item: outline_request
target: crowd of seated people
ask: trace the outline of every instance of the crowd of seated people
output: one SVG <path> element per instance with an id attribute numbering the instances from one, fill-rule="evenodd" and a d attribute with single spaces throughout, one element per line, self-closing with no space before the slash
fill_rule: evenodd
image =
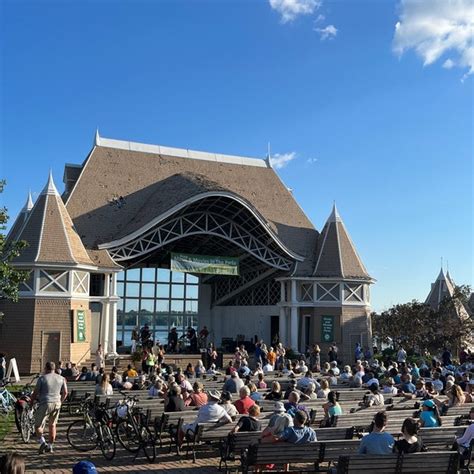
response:
<path id="1" fill-rule="evenodd" d="M 451 408 L 463 406 L 474 401 L 474 363 L 468 361 L 463 364 L 448 365 L 436 360 L 430 365 L 421 360 L 419 365 L 407 361 L 403 353 L 398 352 L 399 360 L 385 359 L 357 360 L 351 365 L 342 365 L 336 360 L 321 363 L 321 357 L 289 361 L 279 347 L 267 347 L 261 340 L 253 361 L 243 346 L 239 347 L 223 372 L 218 371 L 213 362 L 207 369 L 200 360 L 196 365 L 188 364 L 184 370 L 155 361 L 154 365 L 146 369 L 129 364 L 124 371 L 114 367 L 108 372 L 94 364 L 79 371 L 73 364 L 59 365 L 62 375 L 80 380 L 96 382 L 95 394 L 110 395 L 114 389 L 127 390 L 148 390 L 148 396 L 164 400 L 165 412 L 180 412 L 189 407 L 197 407 L 195 420 L 183 426 L 180 441 L 201 423 L 227 423 L 239 419 L 228 431 L 233 433 L 259 431 L 263 442 L 285 442 L 301 444 L 317 441 L 316 432 L 309 426 L 310 410 L 304 403 L 322 400 L 324 416 L 321 427 L 334 426 L 332 420 L 344 414 L 344 409 L 339 402 L 337 391 L 340 386 L 360 388 L 362 392 L 358 410 L 379 409 L 373 419 L 373 427 L 370 433 L 362 437 L 359 452 L 369 454 L 406 453 L 420 452 L 426 449 L 418 433 L 419 428 L 442 427 L 442 415 Z M 408 417 L 404 420 L 398 440 L 386 431 L 388 413 L 384 407 L 396 396 L 402 401 L 412 400 L 419 405 L 420 411 L 416 418 Z M 459 450 L 468 448 L 474 436 L 473 424 L 455 441 Z M 273 412 L 267 425 L 262 432 L 260 404 L 273 401 Z M 214 388 L 206 390 L 206 379 L 216 380 L 219 375 L 220 391 Z M 277 370 L 285 382 L 284 387 L 270 375 Z M 474 409 L 470 410 L 470 418 L 474 419 Z"/>

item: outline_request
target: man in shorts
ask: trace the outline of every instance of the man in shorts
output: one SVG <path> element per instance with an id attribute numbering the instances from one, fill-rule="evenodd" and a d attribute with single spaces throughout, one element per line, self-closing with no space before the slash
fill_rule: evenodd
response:
<path id="1" fill-rule="evenodd" d="M 56 426 L 59 416 L 62 402 L 67 398 L 67 387 L 65 378 L 55 372 L 56 366 L 54 362 L 47 362 L 45 368 L 45 374 L 38 379 L 36 386 L 31 398 L 31 404 L 38 400 L 38 407 L 35 413 L 35 425 L 37 438 L 40 445 L 39 454 L 46 452 L 53 452 L 53 447 L 56 436 Z M 43 435 L 46 422 L 48 422 L 49 432 L 49 444 L 47 444 Z"/>

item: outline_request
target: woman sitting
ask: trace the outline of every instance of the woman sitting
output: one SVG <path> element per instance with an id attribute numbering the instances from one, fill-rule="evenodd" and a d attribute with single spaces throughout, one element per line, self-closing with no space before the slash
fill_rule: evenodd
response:
<path id="1" fill-rule="evenodd" d="M 270 400 L 277 401 L 282 400 L 283 396 L 282 390 L 280 385 L 278 381 L 273 381 L 271 390 L 265 397 L 266 400 Z"/>
<path id="2" fill-rule="evenodd" d="M 316 386 L 314 383 L 309 383 L 305 391 L 304 392 L 304 396 L 302 396 L 302 399 L 307 400 L 313 400 L 317 399 Z"/>
<path id="3" fill-rule="evenodd" d="M 329 426 L 333 425 L 332 420 L 336 417 L 342 415 L 342 409 L 340 405 L 337 400 L 337 396 L 335 391 L 330 391 L 328 394 L 328 402 L 323 405 L 324 412 L 325 414 L 325 418 L 323 424 L 325 426 Z"/>
<path id="4" fill-rule="evenodd" d="M 185 410 L 185 405 L 183 400 L 181 396 L 181 389 L 178 385 L 174 383 L 175 384 L 171 385 L 165 400 L 165 412 L 179 412 Z"/>
<path id="5" fill-rule="evenodd" d="M 432 399 L 423 401 L 422 410 L 420 414 L 420 422 L 422 427 L 441 427 L 442 423 L 438 408 L 435 402 Z"/>
<path id="6" fill-rule="evenodd" d="M 372 383 L 369 388 L 370 392 L 368 395 L 365 395 L 363 401 L 361 402 L 361 406 L 367 407 L 376 406 L 384 406 L 384 396 L 379 392 L 379 388 L 378 384 Z"/>
<path id="7" fill-rule="evenodd" d="M 186 400 L 186 405 L 191 406 L 200 407 L 207 404 L 208 400 L 208 396 L 204 391 L 204 387 L 202 383 L 196 381 L 193 385 L 193 391 Z"/>
<path id="8" fill-rule="evenodd" d="M 320 383 L 320 389 L 317 393 L 317 398 L 321 399 L 322 398 L 327 398 L 328 395 L 330 391 L 329 384 L 327 380 L 326 379 L 322 379 Z"/>
<path id="9" fill-rule="evenodd" d="M 254 405 L 249 408 L 248 416 L 244 416 L 240 418 L 236 426 L 232 429 L 230 433 L 243 432 L 255 432 L 261 430 L 261 421 L 258 420 L 258 416 L 260 415 L 260 409 L 258 405 Z"/>
<path id="10" fill-rule="evenodd" d="M 101 381 L 98 385 L 97 383 L 95 393 L 97 395 L 112 395 L 113 393 L 113 388 L 111 384 L 109 382 L 109 375 L 105 373 L 102 377 Z"/>
<path id="11" fill-rule="evenodd" d="M 409 454 L 424 451 L 426 451 L 421 441 L 417 436 L 419 426 L 418 421 L 413 418 L 406 418 L 403 423 L 401 431 L 402 433 L 402 438 L 395 442 L 394 448 L 394 452 L 400 454 Z"/>

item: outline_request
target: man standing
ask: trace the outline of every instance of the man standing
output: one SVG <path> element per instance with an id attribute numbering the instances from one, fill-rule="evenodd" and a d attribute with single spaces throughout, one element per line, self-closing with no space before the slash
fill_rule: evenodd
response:
<path id="1" fill-rule="evenodd" d="M 39 454 L 46 452 L 53 452 L 53 447 L 56 436 L 56 426 L 59 416 L 62 402 L 67 398 L 67 389 L 66 380 L 60 375 L 55 372 L 56 367 L 54 362 L 47 362 L 45 368 L 45 374 L 38 379 L 36 386 L 31 398 L 32 405 L 37 400 L 39 404 L 35 414 L 35 422 L 36 434 L 40 445 Z M 49 446 L 46 442 L 43 434 L 46 423 L 48 421 L 49 435 Z"/>

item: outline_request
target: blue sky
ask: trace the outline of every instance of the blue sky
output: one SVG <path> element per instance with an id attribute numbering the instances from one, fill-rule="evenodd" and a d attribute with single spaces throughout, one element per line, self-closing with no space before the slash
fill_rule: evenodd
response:
<path id="1" fill-rule="evenodd" d="M 469 0 L 337 1 L 302 0 L 182 1 L 5 1 L 1 3 L 2 74 L 1 79 L 1 175 L 7 179 L 7 187 L 2 199 L 13 217 L 23 205 L 28 191 L 40 192 L 52 167 L 57 186 L 61 188 L 64 162 L 81 163 L 91 148 L 95 127 L 106 137 L 248 156 L 265 156 L 268 141 L 282 166 L 278 171 L 318 230 L 322 228 L 334 199 L 367 268 L 378 281 L 372 292 L 374 309 L 381 310 L 394 303 L 425 298 L 444 258 L 456 283 L 473 284 L 473 74 L 473 38 L 465 35 L 474 22 L 473 7 Z"/>

